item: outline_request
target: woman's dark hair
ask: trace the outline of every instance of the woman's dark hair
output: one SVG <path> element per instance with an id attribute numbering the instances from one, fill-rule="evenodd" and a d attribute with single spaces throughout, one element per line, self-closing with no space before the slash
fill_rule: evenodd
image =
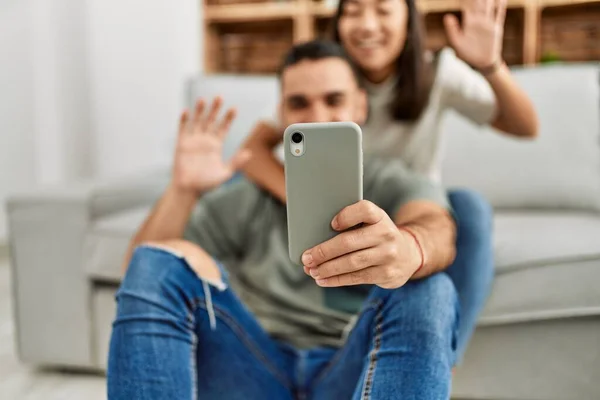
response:
<path id="1" fill-rule="evenodd" d="M 391 114 L 396 121 L 414 121 L 419 118 L 428 103 L 433 79 L 433 65 L 425 60 L 425 35 L 424 24 L 413 0 L 405 0 L 408 8 L 407 34 L 404 47 L 396 61 L 395 71 L 398 79 L 395 90 L 395 96 L 391 104 Z M 332 21 L 333 37 L 334 41 L 341 44 L 338 28 L 340 19 L 343 13 L 346 0 L 339 0 L 337 11 Z"/>

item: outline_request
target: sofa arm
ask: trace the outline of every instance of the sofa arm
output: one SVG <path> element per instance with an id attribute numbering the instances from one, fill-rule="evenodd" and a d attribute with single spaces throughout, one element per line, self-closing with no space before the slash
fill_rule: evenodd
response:
<path id="1" fill-rule="evenodd" d="M 10 213 L 12 209 L 26 207 L 57 204 L 75 204 L 86 205 L 89 215 L 93 219 L 138 206 L 149 204 L 157 200 L 168 184 L 169 174 L 168 170 L 156 170 L 151 172 L 118 179 L 110 179 L 103 181 L 83 181 L 60 185 L 37 188 L 29 191 L 14 194 L 9 197 L 7 203 L 7 212 Z"/>
<path id="2" fill-rule="evenodd" d="M 50 187 L 11 196 L 7 203 L 8 228 L 12 270 L 14 306 L 18 353 L 23 361 L 37 365 L 43 365 L 94 368 L 98 366 L 99 355 L 94 354 L 91 306 L 91 283 L 87 278 L 82 257 L 85 237 L 95 218 L 153 202 L 158 198 L 168 182 L 168 171 L 157 172 L 111 182 L 85 182 L 59 187 Z"/>

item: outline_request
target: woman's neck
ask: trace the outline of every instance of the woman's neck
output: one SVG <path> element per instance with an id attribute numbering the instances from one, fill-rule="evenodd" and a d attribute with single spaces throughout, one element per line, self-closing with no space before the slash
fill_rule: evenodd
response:
<path id="1" fill-rule="evenodd" d="M 364 71 L 363 73 L 366 79 L 369 83 L 377 85 L 382 83 L 386 81 L 391 78 L 394 72 L 393 66 L 390 67 L 383 70 L 372 72 L 368 72 Z"/>

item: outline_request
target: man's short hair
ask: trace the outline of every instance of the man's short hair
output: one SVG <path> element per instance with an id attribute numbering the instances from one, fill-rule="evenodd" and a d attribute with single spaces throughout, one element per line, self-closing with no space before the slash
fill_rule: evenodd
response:
<path id="1" fill-rule="evenodd" d="M 285 70 L 289 67 L 299 63 L 305 60 L 315 61 L 330 58 L 337 58 L 341 59 L 347 63 L 351 69 L 355 77 L 359 87 L 363 87 L 363 81 L 360 72 L 341 46 L 334 42 L 329 40 L 319 39 L 314 40 L 294 45 L 285 55 L 282 63 L 279 69 L 278 75 L 280 79 Z"/>

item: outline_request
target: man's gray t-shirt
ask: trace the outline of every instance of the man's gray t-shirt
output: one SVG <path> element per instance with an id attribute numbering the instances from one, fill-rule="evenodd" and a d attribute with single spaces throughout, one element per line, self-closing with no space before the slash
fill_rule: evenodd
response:
<path id="1" fill-rule="evenodd" d="M 291 262 L 288 254 L 287 221 L 285 205 L 249 181 L 242 179 L 212 191 L 200 199 L 194 211 L 184 234 L 185 239 L 196 243 L 225 266 L 230 276 L 231 287 L 254 314 L 262 326 L 271 336 L 300 348 L 307 348 L 319 346 L 341 346 L 345 338 L 344 333 L 361 306 L 368 293 L 368 286 L 333 288 L 323 288 L 318 286 L 313 279 L 305 274 L 302 267 Z M 444 190 L 438 185 L 409 171 L 397 160 L 366 160 L 364 167 L 364 198 L 376 204 L 393 218 L 400 207 L 413 200 L 426 200 L 435 202 L 448 209 L 448 201 Z"/>

